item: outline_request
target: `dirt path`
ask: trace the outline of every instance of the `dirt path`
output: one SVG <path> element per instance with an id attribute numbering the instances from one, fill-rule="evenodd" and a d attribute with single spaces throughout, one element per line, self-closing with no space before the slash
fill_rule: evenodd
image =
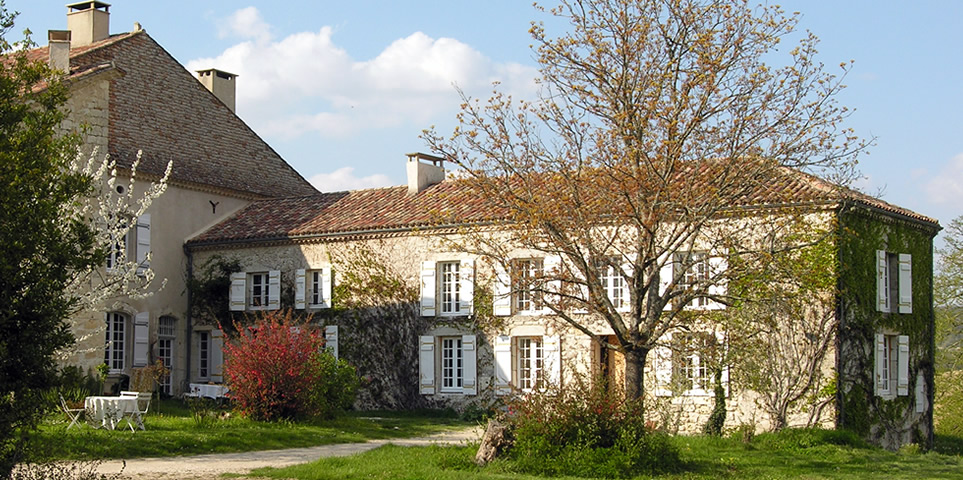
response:
<path id="1" fill-rule="evenodd" d="M 480 440 L 482 428 L 470 428 L 461 430 L 447 432 L 425 437 L 389 440 L 375 440 L 363 443 L 338 444 L 304 448 L 223 454 L 215 454 L 162 458 L 142 458 L 126 460 L 126 467 L 121 460 L 106 461 L 99 466 L 98 472 L 108 474 L 122 472 L 125 477 L 142 480 L 205 479 L 214 478 L 223 473 L 248 473 L 255 468 L 266 467 L 282 467 L 297 464 L 311 462 L 323 457 L 347 456 L 367 451 L 389 443 L 402 446 L 424 446 L 434 444 L 460 444 Z"/>

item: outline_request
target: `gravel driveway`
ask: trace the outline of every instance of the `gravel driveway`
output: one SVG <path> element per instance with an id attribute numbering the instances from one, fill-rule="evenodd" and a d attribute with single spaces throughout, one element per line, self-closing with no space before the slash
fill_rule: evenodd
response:
<path id="1" fill-rule="evenodd" d="M 433 444 L 460 444 L 479 441 L 483 432 L 483 427 L 477 427 L 416 438 L 387 440 L 374 440 L 363 443 L 340 444 L 303 448 L 223 454 L 214 454 L 161 458 L 142 458 L 126 460 L 126 468 L 122 460 L 109 460 L 99 465 L 98 471 L 107 474 L 122 472 L 124 476 L 139 480 L 207 479 L 216 477 L 223 473 L 249 473 L 252 469 L 264 467 L 280 467 L 311 462 L 323 457 L 347 456 L 367 451 L 389 443 L 401 446 L 425 446 Z"/>

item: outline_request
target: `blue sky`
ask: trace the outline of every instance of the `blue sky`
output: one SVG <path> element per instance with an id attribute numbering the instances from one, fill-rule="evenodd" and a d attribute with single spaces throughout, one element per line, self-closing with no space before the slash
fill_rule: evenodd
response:
<path id="1" fill-rule="evenodd" d="M 525 0 L 385 2 L 373 1 L 180 1 L 152 2 L 117 0 L 110 2 L 111 33 L 129 32 L 136 21 L 190 71 L 214 67 L 238 74 L 237 113 L 307 179 L 324 191 L 403 184 L 405 153 L 426 150 L 418 134 L 434 124 L 440 132 L 450 132 L 459 103 L 453 83 L 475 96 L 487 98 L 494 80 L 502 81 L 502 89 L 518 96 L 531 95 L 536 67 L 527 30 L 532 19 L 548 20 Z M 802 13 L 800 28 L 811 30 L 821 39 L 819 59 L 831 68 L 843 61 L 856 61 L 839 102 L 855 110 L 846 123 L 862 137 L 875 137 L 876 144 L 859 163 L 865 177 L 858 185 L 869 193 L 882 193 L 883 199 L 940 220 L 944 224 L 963 213 L 963 28 L 963 1 L 816 1 L 790 0 L 778 2 L 786 11 Z M 15 29 L 31 28 L 37 42 L 46 42 L 46 30 L 66 28 L 65 0 L 6 0 L 7 9 L 20 12 Z"/>

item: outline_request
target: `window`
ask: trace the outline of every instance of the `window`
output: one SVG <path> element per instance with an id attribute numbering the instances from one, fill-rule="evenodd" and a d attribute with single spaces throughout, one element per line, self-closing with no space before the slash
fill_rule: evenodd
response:
<path id="1" fill-rule="evenodd" d="M 210 337 L 210 332 L 206 331 L 198 331 L 199 345 L 199 351 L 198 374 L 199 379 L 204 380 L 209 379 L 210 375 L 211 344 Z"/>
<path id="2" fill-rule="evenodd" d="M 108 273 L 126 262 L 134 259 L 137 263 L 137 273 L 142 275 L 150 265 L 148 255 L 150 251 L 150 233 L 151 215 L 146 213 L 136 218 L 135 222 L 127 232 L 115 241 L 111 247 L 106 260 L 106 266 Z"/>
<path id="3" fill-rule="evenodd" d="M 444 337 L 441 339 L 442 349 L 442 392 L 456 390 L 460 392 L 463 387 L 463 362 L 462 337 Z"/>
<path id="4" fill-rule="evenodd" d="M 325 303 L 324 299 L 322 281 L 322 272 L 317 270 L 310 272 L 309 293 L 309 306 L 316 307 L 323 305 Z"/>
<path id="5" fill-rule="evenodd" d="M 657 396 L 712 396 L 715 383 L 716 367 L 721 367 L 721 380 L 724 388 L 728 388 L 728 367 L 719 364 L 722 358 L 721 351 L 724 346 L 724 335 L 720 333 L 706 332 L 676 332 L 660 341 L 660 345 L 653 350 L 652 354 L 656 384 L 655 392 Z"/>
<path id="6" fill-rule="evenodd" d="M 877 310 L 881 312 L 894 313 L 912 313 L 912 257 L 908 254 L 900 254 L 877 250 L 876 255 L 877 283 Z"/>
<path id="7" fill-rule="evenodd" d="M 105 358 L 104 362 L 108 365 L 109 373 L 122 373 L 125 367 L 126 326 L 128 319 L 125 314 L 117 312 L 109 312 L 106 316 L 106 321 L 107 325 L 106 332 Z"/>
<path id="8" fill-rule="evenodd" d="M 472 309 L 473 291 L 473 260 L 462 260 L 460 261 L 423 261 L 421 276 L 421 303 L 420 307 L 422 316 L 458 316 L 469 315 Z"/>
<path id="9" fill-rule="evenodd" d="M 438 393 L 449 394 L 477 395 L 476 378 L 476 335 L 449 336 L 420 336 L 419 360 L 420 394 L 429 395 Z M 436 376 L 436 372 L 440 372 L 440 388 L 436 390 Z M 439 347 L 441 351 L 436 358 Z"/>
<path id="10" fill-rule="evenodd" d="M 231 274 L 230 301 L 230 311 L 256 310 L 277 310 L 280 306 L 280 272 L 275 270 L 255 272 L 236 272 Z"/>
<path id="11" fill-rule="evenodd" d="M 539 385 L 544 375 L 542 337 L 521 337 L 517 339 L 517 387 L 524 391 L 530 391 Z"/>
<path id="12" fill-rule="evenodd" d="M 168 374 L 164 375 L 158 382 L 162 393 L 171 394 L 171 373 L 173 364 L 172 362 L 174 350 L 175 332 L 175 324 L 176 320 L 170 316 L 161 316 L 158 322 L 158 357 L 162 362 L 164 367 L 168 369 Z"/>
<path id="13" fill-rule="evenodd" d="M 267 272 L 255 273 L 249 274 L 249 281 L 250 289 L 248 297 L 249 301 L 249 307 L 252 309 L 265 309 L 269 302 L 270 286 Z"/>
<path id="14" fill-rule="evenodd" d="M 600 270 L 600 279 L 603 289 L 606 293 L 609 300 L 616 309 L 621 309 L 627 307 L 628 303 L 625 280 L 620 269 L 608 263 L 600 262 L 598 266 Z"/>
<path id="15" fill-rule="evenodd" d="M 710 275 L 709 256 L 704 252 L 682 252 L 675 254 L 674 268 L 678 270 L 673 272 L 675 278 L 679 278 L 679 287 L 688 291 L 697 292 L 708 290 Z M 704 307 L 709 305 L 709 299 L 704 296 L 699 296 L 692 299 L 687 305 L 690 307 Z"/>
<path id="16" fill-rule="evenodd" d="M 312 270 L 298 269 L 295 273 L 295 309 L 319 309 L 331 307 L 331 292 L 333 279 L 332 274 L 332 270 L 330 266 L 325 266 L 321 268 Z"/>
<path id="17" fill-rule="evenodd" d="M 126 233 L 112 245 L 108 254 L 106 265 L 107 271 L 113 271 L 117 266 L 126 261 L 126 254 L 128 242 L 128 234 Z"/>
<path id="18" fill-rule="evenodd" d="M 543 263 L 542 259 L 520 259 L 513 262 L 513 266 L 515 271 L 513 292 L 514 290 L 515 310 L 518 312 L 532 312 L 542 309 L 540 292 L 536 291 L 536 279 L 542 275 L 543 267 Z"/>
<path id="19" fill-rule="evenodd" d="M 908 395 L 909 369 L 909 336 L 879 333 L 876 335 L 875 364 L 875 388 L 877 396 L 888 397 L 904 396 Z"/>

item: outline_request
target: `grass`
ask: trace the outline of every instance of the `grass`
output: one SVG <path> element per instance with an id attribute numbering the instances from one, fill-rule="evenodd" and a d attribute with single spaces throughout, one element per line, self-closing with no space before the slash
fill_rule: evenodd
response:
<path id="1" fill-rule="evenodd" d="M 92 429 L 86 426 L 67 430 L 62 416 L 54 417 L 42 426 L 35 439 L 39 455 L 49 460 L 122 459 L 144 457 L 162 457 L 210 453 L 225 453 L 314 446 L 340 443 L 363 442 L 370 439 L 389 439 L 427 435 L 459 426 L 471 425 L 453 415 L 435 411 L 413 412 L 350 412 L 336 419 L 307 422 L 258 422 L 233 416 L 215 420 L 204 426 L 196 425 L 187 407 L 178 400 L 160 401 L 159 413 L 155 413 L 155 404 L 145 419 L 146 431 Z"/>
<path id="2" fill-rule="evenodd" d="M 816 432 L 815 438 L 801 442 L 793 438 L 793 433 L 776 435 L 776 439 L 759 436 L 749 445 L 733 439 L 702 437 L 674 437 L 673 441 L 682 453 L 683 463 L 678 472 L 656 476 L 643 475 L 636 478 L 681 479 L 687 480 L 724 478 L 735 479 L 861 479 L 868 478 L 905 479 L 959 479 L 963 473 L 963 458 L 958 450 L 955 454 L 932 452 L 921 454 L 910 450 L 894 453 L 838 438 L 835 434 Z M 437 447 L 401 447 L 388 445 L 352 457 L 328 458 L 307 464 L 278 469 L 266 468 L 253 471 L 252 476 L 273 478 L 324 479 L 372 478 L 379 479 L 461 479 L 540 478 L 517 473 L 511 462 L 499 460 L 482 469 L 472 463 L 477 446 Z M 960 444 L 960 439 L 949 441 L 940 437 L 936 451 L 943 444 Z"/>

